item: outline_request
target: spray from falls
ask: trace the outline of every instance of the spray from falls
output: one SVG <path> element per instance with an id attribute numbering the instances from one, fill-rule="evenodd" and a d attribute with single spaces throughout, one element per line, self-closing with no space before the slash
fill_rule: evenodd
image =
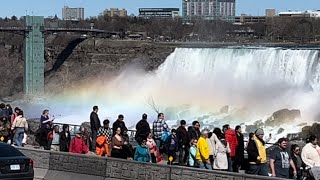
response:
<path id="1" fill-rule="evenodd" d="M 319 52 L 315 50 L 298 50 L 274 48 L 217 48 L 213 49 L 177 48 L 156 71 L 149 73 L 139 70 L 135 67 L 127 68 L 118 76 L 107 82 L 100 80 L 80 86 L 76 91 L 71 90 L 59 97 L 49 99 L 49 108 L 63 116 L 58 121 L 79 124 L 84 121 L 88 121 L 88 116 L 93 105 L 100 105 L 100 117 L 115 120 L 118 114 L 124 114 L 126 122 L 129 126 L 135 124 L 141 117 L 141 113 L 148 113 L 151 121 L 157 116 L 148 103 L 148 98 L 152 97 L 156 105 L 167 114 L 167 119 L 172 120 L 172 126 L 177 120 L 184 119 L 190 122 L 196 119 L 202 120 L 204 124 L 208 123 L 220 125 L 224 123 L 237 124 L 253 122 L 271 115 L 275 111 L 285 108 L 294 108 L 302 110 L 303 121 L 311 122 L 318 112 L 317 105 L 320 99 L 320 71 Z M 224 115 L 217 113 L 223 105 L 229 105 L 231 110 L 237 114 L 232 116 Z M 244 108 L 245 112 L 240 113 Z"/>

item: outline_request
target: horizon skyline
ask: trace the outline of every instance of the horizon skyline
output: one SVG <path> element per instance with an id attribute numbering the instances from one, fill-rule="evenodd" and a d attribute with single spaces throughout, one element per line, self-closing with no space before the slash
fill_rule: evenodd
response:
<path id="1" fill-rule="evenodd" d="M 9 7 L 0 12 L 0 17 L 4 18 L 5 17 L 9 18 L 15 15 L 19 18 L 19 17 L 27 15 L 35 15 L 47 17 L 53 16 L 57 15 L 60 19 L 62 16 L 62 7 L 67 6 L 73 8 L 79 7 L 84 8 L 85 18 L 97 16 L 101 13 L 106 9 L 115 8 L 122 9 L 126 9 L 129 15 L 133 14 L 137 16 L 139 8 L 180 8 L 180 16 L 182 9 L 182 1 L 180 0 L 134 0 L 107 0 L 107 2 L 100 0 L 91 0 L 90 2 L 87 0 L 56 0 L 54 4 L 51 0 L 33 0 L 25 1 L 13 0 L 9 2 L 3 2 L 4 6 Z M 290 10 L 295 11 L 319 10 L 320 8 L 316 8 L 319 0 L 311 0 L 307 3 L 298 2 L 298 0 L 283 0 L 280 2 L 277 0 L 270 0 L 267 2 L 260 0 L 262 2 L 257 4 L 257 0 L 253 4 L 254 0 L 236 0 L 236 15 L 238 16 L 242 14 L 257 16 L 265 15 L 265 9 L 276 9 L 276 13 Z M 19 4 L 19 7 L 11 7 L 17 5 L 15 4 Z"/>

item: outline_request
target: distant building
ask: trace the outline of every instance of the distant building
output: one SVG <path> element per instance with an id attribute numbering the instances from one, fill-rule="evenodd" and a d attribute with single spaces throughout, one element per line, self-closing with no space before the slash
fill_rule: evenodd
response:
<path id="1" fill-rule="evenodd" d="M 75 21 L 83 20 L 84 18 L 84 8 L 69 8 L 68 6 L 64 6 L 64 8 L 62 10 L 62 19 L 65 20 L 77 20 Z"/>
<path id="2" fill-rule="evenodd" d="M 266 16 L 251 16 L 244 14 L 240 15 L 242 16 L 236 16 L 235 19 L 234 24 L 239 25 L 251 24 L 260 23 L 265 23 L 266 21 Z"/>
<path id="3" fill-rule="evenodd" d="M 182 0 L 182 15 L 185 20 L 190 20 L 194 17 L 201 17 L 208 20 L 219 19 L 230 21 L 234 21 L 235 16 L 236 8 L 235 0 Z"/>
<path id="4" fill-rule="evenodd" d="M 111 17 L 117 16 L 120 17 L 127 17 L 127 11 L 126 9 L 110 8 L 111 9 L 106 9 L 103 13 L 103 14 L 108 16 Z"/>
<path id="5" fill-rule="evenodd" d="M 267 17 L 272 17 L 276 15 L 276 10 L 274 9 L 266 9 L 265 12 Z"/>
<path id="6" fill-rule="evenodd" d="M 307 11 L 293 11 L 281 12 L 280 11 L 279 16 L 286 17 L 305 17 L 320 18 L 320 10 L 315 11 L 313 10 L 309 10 Z"/>
<path id="7" fill-rule="evenodd" d="M 179 16 L 179 8 L 140 8 L 139 11 L 139 17 L 148 18 L 174 18 Z"/>

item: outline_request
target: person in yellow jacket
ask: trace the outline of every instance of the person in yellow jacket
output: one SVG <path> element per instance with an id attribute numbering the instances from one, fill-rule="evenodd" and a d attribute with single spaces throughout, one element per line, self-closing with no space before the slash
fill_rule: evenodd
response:
<path id="1" fill-rule="evenodd" d="M 204 130 L 201 132 L 201 136 L 198 141 L 197 145 L 196 160 L 199 162 L 200 168 L 207 169 L 211 169 L 210 164 L 211 164 L 209 158 L 210 154 L 210 150 L 209 145 L 208 145 L 206 140 L 208 137 L 209 130 Z"/>
<path id="2" fill-rule="evenodd" d="M 256 130 L 255 133 L 251 139 L 250 138 L 248 144 L 247 149 L 249 165 L 249 168 L 247 169 L 247 173 L 250 174 L 265 176 L 268 176 L 268 172 L 267 157 L 265 143 L 263 139 L 264 135 L 264 133 L 263 129 L 260 129 L 260 128 Z"/>

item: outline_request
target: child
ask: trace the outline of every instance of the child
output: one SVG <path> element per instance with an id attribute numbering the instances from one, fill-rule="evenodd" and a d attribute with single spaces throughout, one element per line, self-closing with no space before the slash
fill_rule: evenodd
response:
<path id="1" fill-rule="evenodd" d="M 54 127 L 53 133 L 52 136 L 53 134 L 51 145 L 51 150 L 54 151 L 59 151 L 60 149 L 60 135 L 59 128 L 61 128 L 57 125 L 55 126 Z"/>
<path id="2" fill-rule="evenodd" d="M 89 148 L 82 136 L 82 134 L 81 130 L 77 131 L 76 130 L 76 134 L 75 137 L 71 139 L 70 145 L 69 152 L 73 153 L 82 154 L 87 154 L 89 152 Z"/>
<path id="3" fill-rule="evenodd" d="M 147 139 L 147 145 L 149 149 L 151 157 L 152 163 L 156 163 L 156 158 L 157 152 L 156 143 L 152 137 L 152 135 L 150 132 L 149 135 Z"/>
<path id="4" fill-rule="evenodd" d="M 177 148 L 179 147 L 178 140 L 176 133 L 176 130 L 174 129 L 171 130 L 171 134 L 167 139 L 167 148 L 168 160 L 168 164 L 170 165 L 174 164 L 173 163 L 176 159 L 176 153 L 179 149 Z"/>
<path id="5" fill-rule="evenodd" d="M 141 142 L 142 143 L 138 145 L 134 154 L 134 159 L 135 161 L 144 162 L 149 162 L 151 161 L 151 157 L 149 149 L 147 145 L 146 144 L 146 140 L 144 140 Z"/>
<path id="6" fill-rule="evenodd" d="M 192 139 L 190 143 L 189 157 L 188 164 L 191 167 L 195 167 L 199 168 L 199 164 L 197 160 L 196 159 L 197 145 L 197 141 L 198 143 L 197 139 Z"/>

